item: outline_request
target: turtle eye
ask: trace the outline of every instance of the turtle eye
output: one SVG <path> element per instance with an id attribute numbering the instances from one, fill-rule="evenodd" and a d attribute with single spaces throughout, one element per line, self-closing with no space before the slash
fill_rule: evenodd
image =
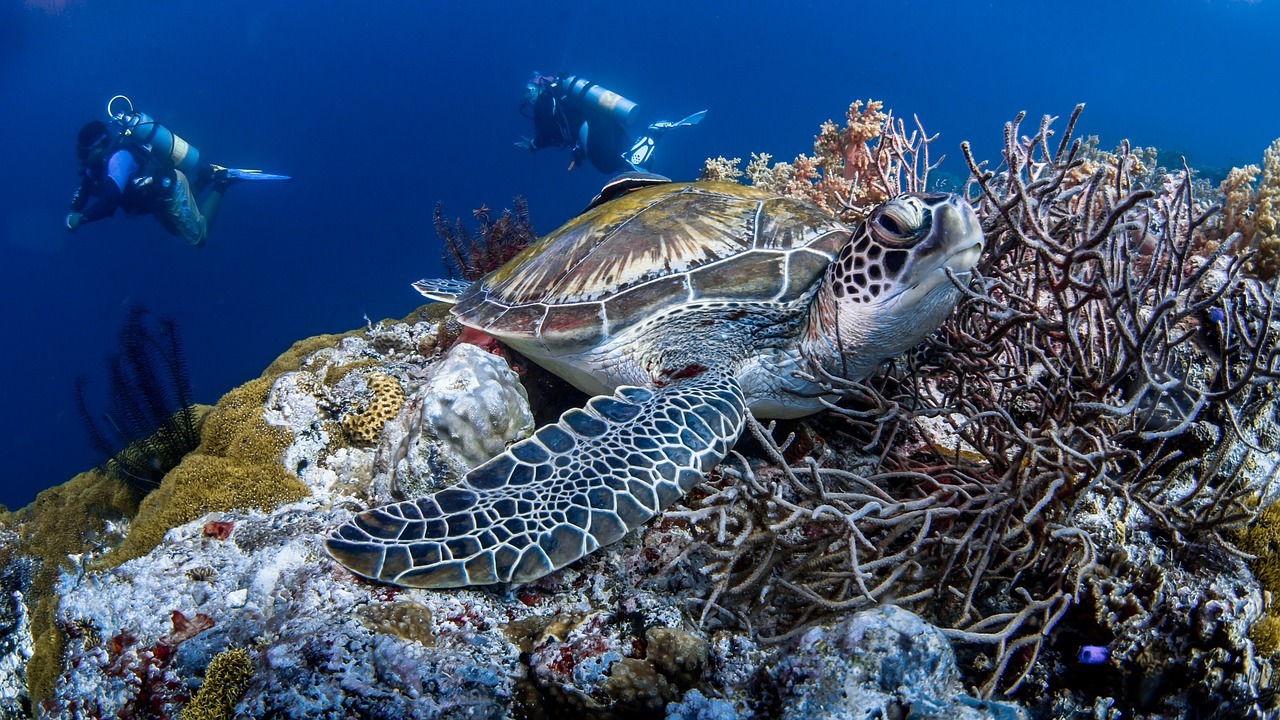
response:
<path id="1" fill-rule="evenodd" d="M 887 214 L 883 214 L 878 220 L 882 228 L 891 234 L 895 235 L 902 236 L 907 234 L 893 217 Z"/>
<path id="2" fill-rule="evenodd" d="M 913 197 L 902 197 L 882 205 L 871 219 L 882 240 L 891 245 L 900 246 L 909 245 L 919 237 L 928 224 L 927 215 L 921 203 Z"/>

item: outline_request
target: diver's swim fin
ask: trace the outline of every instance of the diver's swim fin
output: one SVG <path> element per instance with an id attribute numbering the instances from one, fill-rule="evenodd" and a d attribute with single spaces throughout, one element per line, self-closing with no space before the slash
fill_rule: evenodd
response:
<path id="1" fill-rule="evenodd" d="M 678 121 L 673 122 L 669 121 L 658 121 L 649 126 L 649 131 L 663 131 L 678 127 L 683 127 L 696 125 L 707 115 L 707 110 L 703 110 L 692 114 Z"/>
<path id="2" fill-rule="evenodd" d="M 212 179 L 215 184 L 228 185 L 243 181 L 276 181 L 291 180 L 292 176 L 276 174 L 271 174 L 255 169 L 227 168 L 220 166 L 214 166 Z"/>

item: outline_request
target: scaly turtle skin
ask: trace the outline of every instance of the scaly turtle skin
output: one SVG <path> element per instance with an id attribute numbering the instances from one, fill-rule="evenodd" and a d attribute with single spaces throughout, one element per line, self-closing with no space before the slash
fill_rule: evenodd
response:
<path id="1" fill-rule="evenodd" d="M 452 302 L 458 321 L 492 335 L 595 397 L 469 473 L 459 484 L 427 497 L 364 511 L 332 532 L 325 542 L 330 555 L 360 576 L 398 585 L 440 588 L 534 580 L 620 538 L 680 498 L 729 452 L 745 425 L 746 413 L 775 418 L 800 417 L 822 409 L 821 388 L 798 374 L 816 368 L 854 380 L 867 376 L 883 361 L 915 345 L 942 324 L 961 294 L 947 272 L 964 279 L 984 248 L 979 222 L 966 201 L 950 194 L 908 194 L 889 200 L 853 231 L 809 204 L 731 183 L 660 183 L 597 203 L 478 282 L 425 281 L 415 284 L 426 296 Z"/>

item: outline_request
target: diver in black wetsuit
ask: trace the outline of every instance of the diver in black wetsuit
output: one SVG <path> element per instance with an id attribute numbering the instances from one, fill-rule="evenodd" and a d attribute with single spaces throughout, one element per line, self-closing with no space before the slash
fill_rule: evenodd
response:
<path id="1" fill-rule="evenodd" d="M 134 111 L 130 103 L 128 111 L 112 115 L 111 125 L 92 120 L 83 127 L 77 136 L 77 154 L 81 183 L 74 196 L 65 223 L 66 230 L 74 232 L 83 224 L 111 216 L 118 209 L 132 215 L 151 214 L 171 233 L 194 245 L 203 244 L 219 208 L 223 192 L 233 184 L 243 180 L 288 180 L 289 176 L 265 174 L 259 171 L 228 168 L 199 162 L 199 151 L 145 114 Z"/>
<path id="2" fill-rule="evenodd" d="M 648 171 L 655 147 L 662 134 L 672 128 L 696 125 L 707 113 L 703 110 L 676 122 L 660 121 L 649 125 L 645 132 L 628 141 L 628 127 L 638 106 L 633 102 L 580 77 L 545 75 L 535 72 L 526 85 L 526 95 L 521 109 L 534 121 L 534 136 L 515 143 L 519 147 L 532 151 L 550 147 L 571 147 L 573 155 L 570 169 L 587 160 L 602 173 L 611 174 L 627 171 Z"/>

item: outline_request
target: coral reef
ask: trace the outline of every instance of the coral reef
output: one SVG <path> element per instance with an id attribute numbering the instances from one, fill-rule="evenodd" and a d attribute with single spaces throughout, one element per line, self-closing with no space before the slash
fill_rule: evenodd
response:
<path id="1" fill-rule="evenodd" d="M 381 373 L 369 373 L 364 379 L 372 398 L 364 407 L 348 414 L 342 419 L 342 427 L 352 441 L 360 443 L 371 443 L 377 440 L 386 422 L 396 416 L 405 400 L 405 395 L 403 389 L 395 378 Z"/>
<path id="2" fill-rule="evenodd" d="M 1280 503 L 1273 503 L 1260 511 L 1250 526 L 1237 531 L 1234 538 L 1236 545 L 1243 551 L 1252 556 L 1251 566 L 1264 592 L 1269 593 L 1272 598 L 1280 597 Z M 1250 630 L 1250 637 L 1254 642 L 1257 651 L 1260 655 L 1271 656 L 1280 653 L 1280 607 L 1272 603 L 1267 606 L 1266 615 L 1257 621 Z"/>
<path id="3" fill-rule="evenodd" d="M 1052 117 L 1026 138 L 1015 122 L 1006 127 L 1004 161 L 994 172 L 965 152 L 972 174 L 970 185 L 990 248 L 962 305 L 934 339 L 874 383 L 829 385 L 846 400 L 832 409 L 852 424 L 863 459 L 840 451 L 837 431 L 819 429 L 816 445 L 803 426 L 781 443 L 756 426 L 755 437 L 772 463 L 739 456 L 687 511 L 668 514 L 706 529 L 689 557 L 706 565 L 716 585 L 706 601 L 694 600 L 705 623 L 750 626 L 768 642 L 792 638 L 814 619 L 893 599 L 944 625 L 949 636 L 992 651 L 966 650 L 966 673 L 984 677 L 983 696 L 1006 692 L 1038 705 L 1043 697 L 1067 698 L 1045 713 L 1102 704 L 1135 713 L 1176 714 L 1188 707 L 1210 707 L 1242 717 L 1261 717 L 1267 710 L 1269 665 L 1253 662 L 1244 630 L 1261 614 L 1261 594 L 1222 533 L 1251 519 L 1248 497 L 1269 487 L 1276 470 L 1276 329 L 1273 322 L 1274 288 L 1245 276 L 1240 258 L 1208 242 L 1213 203 L 1200 199 L 1190 173 L 1151 168 L 1155 153 L 1122 147 L 1109 154 L 1071 138 L 1079 107 L 1062 138 L 1050 146 Z M 1049 669 L 1071 663 L 1085 644 L 1109 647 L 1122 684 L 1084 683 Z M 1198 679 L 1194 691 L 1174 677 Z"/>
<path id="4" fill-rule="evenodd" d="M 771 163 L 772 155 L 754 152 L 744 171 L 737 169 L 741 159 L 714 158 L 705 163 L 700 179 L 734 181 L 744 176 L 755 186 L 768 191 L 803 199 L 849 223 L 864 219 L 875 206 L 900 193 L 926 189 L 929 171 L 935 169 L 941 158 L 930 164 L 928 145 L 937 136 L 928 136 L 916 120 L 916 128 L 908 134 L 904 122 L 885 111 L 880 101 L 870 100 L 865 104 L 856 100 L 847 109 L 845 126 L 841 127 L 832 121 L 825 122 L 815 138 L 813 156 L 799 155 L 791 162 Z"/>
<path id="5" fill-rule="evenodd" d="M 236 428 L 284 434 L 271 440 L 276 465 L 290 470 L 308 491 L 296 502 L 205 513 L 159 534 L 155 547 L 121 564 L 98 559 L 122 543 L 120 532 L 96 534 L 88 545 L 62 548 L 86 554 L 59 574 L 47 617 L 44 670 L 39 670 L 49 690 L 31 705 L 38 717 L 170 716 L 175 717 L 546 717 L 560 713 L 606 718 L 657 715 L 672 703 L 684 717 L 750 717 L 760 664 L 772 654 L 742 634 L 708 633 L 687 621 L 685 596 L 710 590 L 701 569 L 673 564 L 691 539 L 680 522 L 659 522 L 575 566 L 521 588 L 440 592 L 389 588 L 356 580 L 325 557 L 320 542 L 324 530 L 351 516 L 353 493 L 381 503 L 392 495 L 390 472 L 373 448 L 350 445 L 337 420 L 368 402 L 360 387 L 370 372 L 395 378 L 412 397 L 466 363 L 490 368 L 519 400 L 514 377 L 500 358 L 468 345 L 443 354 L 423 339 L 441 330 L 434 318 L 407 323 L 381 323 L 300 356 L 293 371 L 254 381 L 228 395 L 210 417 L 202 449 L 221 452 L 246 445 Z M 11 623 L 0 637 L 0 647 L 22 647 L 23 624 Z M 474 417 L 458 408 L 441 435 L 456 436 Z M 3 557 L 5 570 L 21 578 L 25 559 Z M 475 448 L 502 448 L 502 440 L 480 434 Z M 388 428 L 422 410 L 403 410 Z"/>
<path id="6" fill-rule="evenodd" d="M 1026 720 L 1023 710 L 1009 704 L 984 702 L 965 695 L 950 644 L 944 635 L 907 610 L 888 606 L 861 612 L 833 626 L 812 628 L 786 646 L 763 667 L 764 684 L 768 694 L 766 715 L 773 717 L 820 717 L 835 720 L 852 720 L 871 717 L 946 717 L 967 720 Z"/>
<path id="7" fill-rule="evenodd" d="M 0 524 L 13 532 L 0 549 L 10 560 L 24 563 L 17 579 L 21 596 L 21 623 L 28 627 L 31 656 L 25 665 L 26 687 L 29 698 L 38 701 L 52 694 L 65 639 L 54 618 L 59 604 L 59 597 L 54 588 L 62 572 L 77 570 L 76 558 L 82 562 L 91 558 L 98 549 L 118 542 L 122 521 L 137 513 L 137 501 L 132 489 L 114 477 L 86 471 L 58 487 L 42 491 L 31 505 L 0 517 Z"/>
<path id="8" fill-rule="evenodd" d="M 1252 252 L 1252 256 L 1246 266 L 1248 272 L 1263 280 L 1273 280 L 1280 271 L 1280 139 L 1276 139 L 1264 152 L 1261 166 L 1251 165 L 1232 169 L 1220 187 L 1223 211 L 1210 228 L 1211 240 L 1228 244 L 1238 251 Z"/>
<path id="9" fill-rule="evenodd" d="M 104 566 L 116 565 L 150 552 L 169 530 L 211 513 L 250 508 L 266 510 L 305 498 L 310 492 L 298 479 L 281 465 L 280 456 L 289 443 L 288 433 L 265 423 L 262 408 L 271 385 L 267 378 L 259 378 L 227 393 L 206 417 L 200 445 L 166 476 L 159 487 L 144 499 L 123 543 L 101 561 Z"/>
<path id="10" fill-rule="evenodd" d="M 497 220 L 492 220 L 486 205 L 472 212 L 480 225 L 474 235 L 464 229 L 461 219 L 456 219 L 452 227 L 444 218 L 442 205 L 437 204 L 432 215 L 436 232 L 443 242 L 442 258 L 450 273 L 467 280 L 475 281 L 501 266 L 538 238 L 530 225 L 528 203 L 520 196 L 513 200 L 513 209 L 504 210 Z"/>

